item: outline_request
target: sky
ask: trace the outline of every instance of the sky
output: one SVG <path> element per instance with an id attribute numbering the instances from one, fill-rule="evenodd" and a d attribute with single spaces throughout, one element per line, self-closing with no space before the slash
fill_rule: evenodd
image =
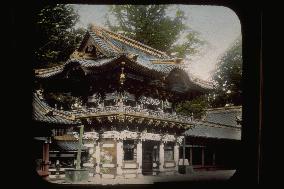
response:
<path id="1" fill-rule="evenodd" d="M 190 5 L 178 5 L 178 7 L 184 11 L 186 17 L 185 24 L 191 28 L 191 29 L 200 33 L 200 38 L 208 42 L 208 44 L 201 54 L 202 55 L 190 56 L 189 54 L 190 60 L 186 60 L 186 65 L 185 69 L 192 74 L 204 80 L 210 81 L 213 73 L 216 68 L 216 64 L 219 58 L 232 44 L 241 34 L 241 27 L 240 22 L 237 15 L 230 9 L 226 7 L 220 6 L 191 5 Z M 81 27 L 86 28 L 89 23 L 94 23 L 100 26 L 105 26 L 106 16 L 107 11 L 108 13 L 108 5 L 73 5 L 75 9 L 78 13 L 80 17 L 77 27 Z M 173 5 L 168 11 L 167 14 L 170 16 L 174 15 L 177 6 Z"/>

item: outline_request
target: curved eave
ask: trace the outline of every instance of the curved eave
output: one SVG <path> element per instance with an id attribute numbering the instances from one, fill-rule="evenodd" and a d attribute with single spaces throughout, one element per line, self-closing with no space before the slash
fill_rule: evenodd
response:
<path id="1" fill-rule="evenodd" d="M 206 81 L 199 78 L 193 76 L 189 73 L 188 75 L 191 82 L 198 87 L 199 87 L 205 90 L 206 91 L 210 91 L 214 89 L 213 87 L 213 83 L 211 82 Z"/>
<path id="2" fill-rule="evenodd" d="M 49 78 L 55 76 L 59 74 L 63 71 L 66 64 L 68 64 L 68 63 L 67 61 L 64 65 L 60 66 L 52 67 L 53 68 L 39 69 L 35 69 L 34 72 L 35 73 L 35 77 L 40 79 Z"/>
<path id="3" fill-rule="evenodd" d="M 81 123 L 77 120 L 75 120 L 69 112 L 60 111 L 50 107 L 42 100 L 40 98 L 38 95 L 39 94 L 34 93 L 33 96 L 33 100 L 32 104 L 33 108 L 32 116 L 32 120 L 39 123 L 46 123 L 60 125 L 78 125 Z"/>
<path id="4" fill-rule="evenodd" d="M 146 74 L 155 78 L 161 78 L 162 76 L 166 76 L 167 72 L 169 72 L 173 68 L 169 66 L 163 68 L 159 68 L 158 66 L 149 67 L 142 64 L 137 61 L 131 59 L 126 56 L 127 55 L 122 54 L 121 56 L 115 57 L 106 58 L 98 60 L 80 59 L 71 59 L 64 64 L 64 66 L 53 68 L 44 69 L 38 70 L 35 71 L 35 77 L 38 78 L 45 79 L 54 77 L 60 74 L 64 74 L 65 71 L 67 71 L 67 65 L 77 62 L 83 70 L 87 73 L 92 73 L 92 71 L 101 70 L 107 70 L 114 66 L 117 66 L 117 62 L 121 62 L 122 61 L 126 62 L 125 67 L 129 67 L 130 69 L 134 69 L 135 71 L 142 72 Z"/>
<path id="5" fill-rule="evenodd" d="M 183 93 L 183 94 L 192 92 L 197 91 L 204 93 L 208 92 L 213 89 L 213 86 L 209 83 L 211 82 L 207 82 L 195 77 L 191 77 L 193 76 L 180 67 L 175 67 L 175 68 L 171 70 L 171 72 L 167 75 L 166 80 L 167 84 L 168 82 L 169 89 L 178 93 Z"/>
<path id="6" fill-rule="evenodd" d="M 114 122 L 114 119 L 115 120 L 119 122 L 128 122 L 132 123 L 134 119 L 141 123 L 146 124 L 152 125 L 156 127 L 167 127 L 171 128 L 173 127 L 181 129 L 188 129 L 192 127 L 193 127 L 194 123 L 193 121 L 183 121 L 174 119 L 166 118 L 162 118 L 158 116 L 147 115 L 139 113 L 135 113 L 115 112 L 101 112 L 99 113 L 89 113 L 81 114 L 76 116 L 76 119 L 84 120 L 85 119 L 94 119 L 101 120 L 98 122 L 100 122 L 104 119 L 109 120 L 107 121 Z"/>

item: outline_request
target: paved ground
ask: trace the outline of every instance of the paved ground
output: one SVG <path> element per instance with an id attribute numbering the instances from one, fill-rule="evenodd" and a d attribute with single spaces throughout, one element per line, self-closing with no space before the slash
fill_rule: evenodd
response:
<path id="1" fill-rule="evenodd" d="M 213 171 L 197 171 L 191 174 L 184 175 L 182 174 L 167 176 L 143 176 L 140 178 L 132 178 L 128 179 L 124 178 L 108 179 L 99 179 L 94 177 L 90 177 L 88 181 L 83 182 L 73 183 L 74 184 L 86 184 L 105 185 L 136 184 L 150 184 L 168 182 L 192 181 L 214 180 L 226 180 L 230 178 L 235 172 L 235 170 L 217 170 Z M 53 183 L 64 184 L 71 184 L 67 182 L 62 178 L 63 179 L 50 179 L 49 181 Z"/>

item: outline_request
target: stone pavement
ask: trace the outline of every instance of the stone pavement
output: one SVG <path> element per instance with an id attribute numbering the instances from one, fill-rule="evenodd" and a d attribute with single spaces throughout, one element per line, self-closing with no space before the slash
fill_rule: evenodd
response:
<path id="1" fill-rule="evenodd" d="M 71 183 L 73 184 L 104 185 L 113 185 L 134 184 L 152 184 L 162 182 L 172 182 L 189 181 L 193 181 L 214 180 L 228 180 L 235 172 L 235 170 L 216 170 L 214 171 L 195 171 L 194 173 L 190 174 L 183 174 L 164 176 L 141 176 L 141 178 L 128 178 L 130 179 L 125 178 L 105 179 L 100 178 L 90 177 L 88 181 L 81 182 L 75 183 Z M 60 178 L 62 179 L 49 179 L 49 181 L 53 183 L 64 184 L 72 184 L 65 181 L 64 178 Z"/>

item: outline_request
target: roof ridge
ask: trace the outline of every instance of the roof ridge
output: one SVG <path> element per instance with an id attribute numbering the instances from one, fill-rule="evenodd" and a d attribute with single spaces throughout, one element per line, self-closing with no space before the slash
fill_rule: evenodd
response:
<path id="1" fill-rule="evenodd" d="M 117 47 L 109 41 L 108 37 L 109 38 L 110 37 L 103 35 L 98 35 L 101 36 L 101 40 L 102 40 L 111 46 L 111 48 L 115 51 L 119 53 L 122 52 L 122 49 L 118 48 L 120 47 Z M 95 32 L 97 35 L 99 34 Z M 92 30 L 91 32 L 93 32 Z"/>
<path id="2" fill-rule="evenodd" d="M 240 106 L 229 106 L 225 107 L 211 108 L 206 109 L 206 111 L 220 111 L 231 110 L 235 110 L 242 109 L 242 105 L 238 105 Z"/>
<path id="3" fill-rule="evenodd" d="M 153 54 L 160 57 L 170 58 L 166 53 L 144 44 L 140 42 L 133 39 L 127 37 L 121 34 L 116 33 L 109 30 L 100 26 L 98 26 L 92 25 L 91 31 L 96 32 L 101 32 L 98 34 L 102 33 L 101 31 L 107 32 L 111 37 L 121 41 L 127 44 L 137 48 L 145 52 L 149 53 L 153 55 Z"/>
<path id="4" fill-rule="evenodd" d="M 242 127 L 235 126 L 224 124 L 218 123 L 207 121 L 200 121 L 200 123 L 204 123 L 206 126 L 211 127 L 226 128 L 242 129 L 240 128 Z M 210 124 L 212 125 L 209 125 Z"/>

